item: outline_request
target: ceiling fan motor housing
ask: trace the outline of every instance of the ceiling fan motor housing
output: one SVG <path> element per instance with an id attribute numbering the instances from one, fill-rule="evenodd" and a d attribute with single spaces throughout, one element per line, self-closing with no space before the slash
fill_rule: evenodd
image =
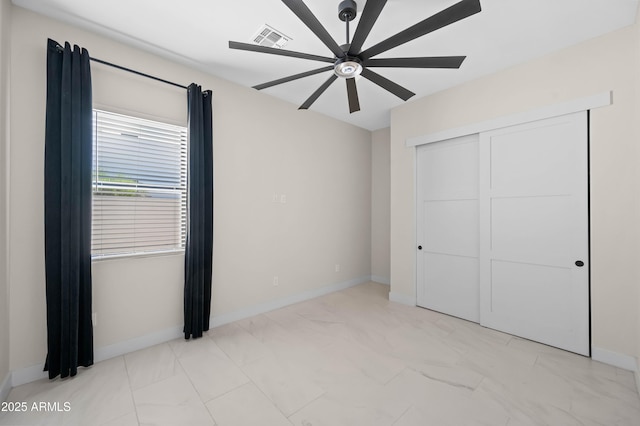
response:
<path id="1" fill-rule="evenodd" d="M 353 0 L 345 0 L 340 3 L 338 9 L 338 16 L 340 20 L 345 21 L 351 21 L 356 18 L 357 12 L 357 3 Z"/>

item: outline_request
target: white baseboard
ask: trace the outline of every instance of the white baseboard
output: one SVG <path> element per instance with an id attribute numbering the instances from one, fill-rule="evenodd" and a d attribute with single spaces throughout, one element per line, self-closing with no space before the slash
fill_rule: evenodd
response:
<path id="1" fill-rule="evenodd" d="M 236 311 L 212 317 L 211 320 L 211 327 L 216 327 L 236 321 L 244 319 L 290 305 L 311 299 L 361 284 L 371 280 L 371 276 L 366 276 L 318 288 L 276 300 L 253 306 Z"/>
<path id="2" fill-rule="evenodd" d="M 591 356 L 593 360 L 597 361 L 623 369 L 638 373 L 638 365 L 635 357 L 610 351 L 602 348 L 592 347 Z"/>
<path id="3" fill-rule="evenodd" d="M 631 356 L 620 354 L 600 348 L 592 347 L 592 359 L 598 361 L 623 369 L 634 372 L 636 388 L 639 395 L 640 395 L 640 358 L 636 358 Z"/>
<path id="4" fill-rule="evenodd" d="M 43 363 L 29 367 L 23 368 L 18 370 L 14 370 L 11 374 L 11 383 L 12 387 L 20 386 L 21 385 L 32 382 L 42 379 L 46 379 L 48 376 L 47 372 L 43 371 L 44 365 L 44 360 Z"/>
<path id="5" fill-rule="evenodd" d="M 405 305 L 412 306 L 416 306 L 416 299 L 415 297 L 406 295 L 399 293 L 390 292 L 389 295 L 389 300 L 392 302 L 399 303 Z"/>
<path id="6" fill-rule="evenodd" d="M 95 349 L 94 358 L 94 362 L 99 362 L 122 355 L 159 344 L 178 338 L 182 336 L 182 327 L 177 327 L 149 334 L 136 338 Z M 13 371 L 11 375 L 11 385 L 14 387 L 39 380 L 48 378 L 48 372 L 43 371 L 44 363 L 32 366 Z"/>
<path id="7" fill-rule="evenodd" d="M 176 327 L 149 334 L 136 338 L 95 349 L 94 361 L 98 362 L 143 349 L 169 341 L 179 338 L 183 335 L 183 327 Z"/>
<path id="8" fill-rule="evenodd" d="M 370 275 L 351 280 L 322 287 L 276 300 L 217 316 L 213 316 L 210 321 L 211 328 L 215 327 L 260 314 L 347 288 L 370 281 Z M 183 336 L 182 327 L 175 327 L 118 343 L 95 349 L 94 360 L 98 362 L 173 340 Z M 10 376 L 11 380 L 7 379 L 0 391 L 4 392 L 5 385 L 9 388 L 47 378 L 49 373 L 43 371 L 44 364 L 40 364 L 13 371 Z"/>
<path id="9" fill-rule="evenodd" d="M 390 279 L 387 277 L 385 277 L 373 275 L 371 277 L 371 281 L 373 281 L 377 283 L 388 285 L 390 285 Z"/>
<path id="10" fill-rule="evenodd" d="M 11 384 L 11 373 L 9 373 L 0 384 L 0 402 L 2 402 L 6 401 L 12 387 Z"/>

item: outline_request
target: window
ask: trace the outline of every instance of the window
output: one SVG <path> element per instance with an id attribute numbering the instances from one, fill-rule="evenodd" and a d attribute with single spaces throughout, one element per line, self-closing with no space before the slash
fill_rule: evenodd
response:
<path id="1" fill-rule="evenodd" d="M 184 250 L 186 234 L 187 128 L 102 111 L 94 110 L 93 194 L 92 203 L 92 258 L 112 256 L 142 254 Z"/>

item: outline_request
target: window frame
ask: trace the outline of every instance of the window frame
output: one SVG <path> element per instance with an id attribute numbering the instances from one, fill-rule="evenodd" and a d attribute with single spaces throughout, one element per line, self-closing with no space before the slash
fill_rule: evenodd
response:
<path id="1" fill-rule="evenodd" d="M 188 197 L 187 185 L 188 167 L 188 127 L 133 115 L 129 113 L 123 114 L 94 107 L 92 111 L 93 116 L 92 189 L 91 205 L 92 203 L 91 260 L 96 261 L 136 257 L 151 257 L 180 254 L 185 253 L 188 213 L 187 215 Z M 127 122 L 133 126 L 138 125 L 142 128 L 155 130 L 168 129 L 180 135 L 179 140 L 179 153 L 180 185 L 159 185 L 141 184 L 138 180 L 135 184 L 127 185 L 117 181 L 100 180 L 98 171 L 100 167 L 100 148 L 104 149 L 105 142 L 100 143 L 99 134 L 99 119 L 101 115 L 106 116 L 113 120 Z M 179 214 L 172 232 L 178 235 L 178 244 L 172 248 L 158 249 L 147 249 L 135 243 L 123 244 L 127 248 L 117 252 L 110 252 L 104 248 L 96 249 L 95 245 L 96 227 L 96 194 L 102 192 L 103 197 L 110 191 L 114 192 L 118 190 L 135 191 L 135 194 L 150 194 L 154 192 L 167 194 L 180 194 L 179 201 Z M 127 134 L 122 133 L 118 138 L 136 137 L 136 140 L 143 140 L 150 143 L 162 143 L 139 136 L 149 134 L 142 131 L 136 134 L 127 130 Z M 143 196 L 134 198 L 142 199 L 147 197 Z M 103 239 L 104 231 L 99 234 Z M 178 144 L 178 138 L 173 142 Z M 167 235 L 167 241 L 172 238 Z"/>

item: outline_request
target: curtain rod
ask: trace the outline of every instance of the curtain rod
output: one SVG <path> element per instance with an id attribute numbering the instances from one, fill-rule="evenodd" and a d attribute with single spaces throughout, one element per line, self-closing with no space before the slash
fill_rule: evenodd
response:
<path id="1" fill-rule="evenodd" d="M 90 57 L 90 60 L 96 62 L 109 66 L 125 71 L 141 76 L 161 82 L 167 84 L 171 85 L 187 90 L 189 87 L 173 82 L 157 77 L 138 71 L 118 65 L 105 61 L 92 57 Z"/>
<path id="2" fill-rule="evenodd" d="M 187 90 L 188 87 L 180 84 L 163 79 L 138 71 L 125 67 L 102 60 L 90 56 L 89 60 L 96 62 L 112 67 L 135 74 L 141 76 L 161 82 L 167 84 L 171 85 Z M 58 43 L 57 48 L 61 52 L 65 49 L 60 45 Z"/>

